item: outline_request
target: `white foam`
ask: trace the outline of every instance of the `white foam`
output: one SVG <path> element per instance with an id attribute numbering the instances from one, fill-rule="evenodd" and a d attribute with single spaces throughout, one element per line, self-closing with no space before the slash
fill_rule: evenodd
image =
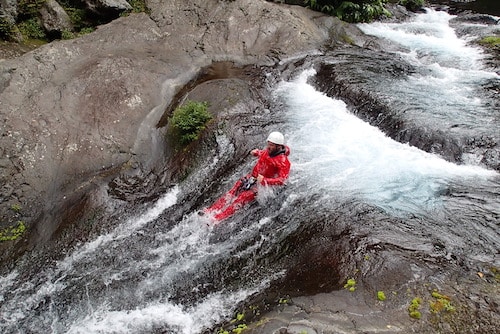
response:
<path id="1" fill-rule="evenodd" d="M 378 22 L 367 24 L 359 24 L 360 29 L 367 34 L 376 36 L 390 40 L 408 48 L 408 51 L 419 56 L 413 60 L 421 64 L 431 64 L 435 62 L 445 64 L 449 67 L 453 64 L 464 70 L 470 69 L 472 67 L 480 67 L 480 61 L 484 58 L 484 54 L 480 48 L 467 45 L 467 40 L 458 37 L 449 22 L 454 16 L 442 11 L 436 11 L 432 9 L 426 9 L 426 13 L 417 15 L 412 19 L 402 23 L 390 23 Z"/>
<path id="2" fill-rule="evenodd" d="M 308 76 L 314 75 L 314 70 L 308 70 L 293 82 L 283 82 L 275 94 L 287 105 L 289 126 L 288 141 L 293 150 L 292 156 L 294 169 L 293 177 L 311 192 L 340 193 L 345 196 L 356 196 L 380 206 L 388 208 L 409 210 L 407 203 L 411 203 L 411 210 L 423 209 L 437 197 L 437 193 L 455 178 L 487 178 L 499 175 L 494 171 L 475 166 L 457 165 L 446 161 L 439 156 L 422 151 L 414 147 L 394 141 L 378 129 L 361 120 L 349 112 L 343 102 L 329 97 L 317 91 L 306 82 Z"/>

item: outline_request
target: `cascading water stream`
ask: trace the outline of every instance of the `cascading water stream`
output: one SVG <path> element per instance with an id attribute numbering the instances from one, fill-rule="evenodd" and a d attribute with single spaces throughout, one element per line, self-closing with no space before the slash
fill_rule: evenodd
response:
<path id="1" fill-rule="evenodd" d="M 471 183 L 497 176 L 496 172 L 475 166 L 461 166 L 447 162 L 438 156 L 424 152 L 408 145 L 396 142 L 386 136 L 378 129 L 367 124 L 348 112 L 347 107 L 342 101 L 332 99 L 317 91 L 307 83 L 308 77 L 314 75 L 314 70 L 306 71 L 295 81 L 282 84 L 276 92 L 285 101 L 289 122 L 289 143 L 294 149 L 295 162 L 294 167 L 294 175 L 300 175 L 298 182 L 304 182 L 304 189 L 314 188 L 319 192 L 335 194 L 335 197 L 347 197 L 358 196 L 364 201 L 381 207 L 392 212 L 416 213 L 431 210 L 439 200 L 439 195 L 446 192 L 446 186 L 457 180 L 468 178 Z"/>
<path id="2" fill-rule="evenodd" d="M 207 227 L 205 219 L 197 216 L 195 207 L 174 216 L 175 210 L 181 210 L 182 197 L 193 191 L 181 184 L 165 194 L 144 213 L 124 220 L 111 232 L 76 247 L 60 260 L 45 264 L 38 273 L 29 272 L 29 260 L 22 263 L 19 268 L 0 278 L 0 332 L 25 333 L 199 333 L 231 317 L 237 303 L 264 289 L 284 272 L 261 268 L 252 262 L 252 253 L 287 237 L 294 224 L 311 221 L 314 217 L 302 217 L 300 211 L 293 212 L 294 221 L 285 227 L 272 225 L 274 216 L 257 217 L 240 227 L 230 221 L 218 228 Z M 435 234 L 457 249 L 467 249 L 468 242 L 476 247 L 473 256 L 495 262 L 499 247 L 498 218 L 500 180 L 497 172 L 475 165 L 455 165 L 437 156 L 391 140 L 378 129 L 362 121 L 350 113 L 344 102 L 330 98 L 315 90 L 307 81 L 316 73 L 306 67 L 296 79 L 278 84 L 271 98 L 283 106 L 284 131 L 291 149 L 292 174 L 285 198 L 275 213 L 288 209 L 297 201 L 317 195 L 323 206 L 352 199 L 378 207 L 391 217 L 419 216 L 430 234 Z M 397 24 L 371 24 L 362 27 L 367 32 L 408 42 L 405 57 L 420 71 L 409 79 L 383 88 L 408 99 L 420 110 L 424 110 L 423 121 L 444 119 L 448 122 L 457 121 L 474 129 L 489 121 L 485 131 L 493 132 L 499 125 L 491 110 L 472 92 L 486 80 L 499 80 L 498 75 L 482 69 L 480 53 L 454 36 L 445 23 L 449 18 L 445 12 L 417 15 L 417 21 Z M 218 284 L 211 274 L 239 260 L 243 263 L 237 268 L 243 284 Z M 451 200 L 445 195 L 457 188 L 466 190 Z M 442 108 L 430 108 L 444 97 L 448 104 Z M 213 164 L 196 173 L 207 175 L 218 160 L 214 158 Z M 229 143 L 219 137 L 222 150 L 229 150 Z M 395 235 L 403 243 L 412 237 Z M 442 217 L 442 223 L 437 226 L 435 217 Z M 392 232 L 388 230 L 386 237 L 389 241 Z M 481 198 L 480 208 L 474 198 Z M 443 45 L 442 40 L 449 40 L 451 44 Z M 223 239 L 216 235 L 225 231 Z"/>
<path id="3" fill-rule="evenodd" d="M 453 131 L 479 130 L 494 133 L 499 118 L 491 109 L 495 98 L 484 96 L 483 87 L 492 84 L 498 85 L 500 78 L 498 74 L 484 67 L 485 53 L 478 47 L 467 44 L 478 37 L 467 35 L 459 38 L 449 23 L 455 17 L 443 11 L 428 9 L 425 14 L 418 15 L 404 23 L 386 23 L 360 24 L 359 27 L 367 34 L 386 39 L 400 46 L 401 50 L 395 54 L 400 56 L 416 68 L 416 73 L 396 79 L 392 77 L 383 83 L 384 93 L 393 96 L 392 103 L 400 106 L 407 116 L 431 127 Z M 483 24 L 482 29 L 488 31 L 493 29 Z"/>

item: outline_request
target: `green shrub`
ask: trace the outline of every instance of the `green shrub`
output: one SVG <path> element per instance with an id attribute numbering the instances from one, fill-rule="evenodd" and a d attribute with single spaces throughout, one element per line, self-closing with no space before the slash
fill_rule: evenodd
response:
<path id="1" fill-rule="evenodd" d="M 148 9 L 146 5 L 145 0 L 127 0 L 127 2 L 131 5 L 132 9 L 132 12 L 137 13 L 144 12 L 148 13 Z"/>
<path id="2" fill-rule="evenodd" d="M 66 40 L 75 38 L 75 34 L 72 32 L 68 30 L 63 30 L 61 34 L 61 39 Z"/>
<path id="3" fill-rule="evenodd" d="M 96 30 L 94 29 L 96 28 L 90 27 L 85 27 L 87 28 L 82 28 L 79 32 L 78 34 L 79 36 L 90 33 Z"/>
<path id="4" fill-rule="evenodd" d="M 4 18 L 2 17 L 0 17 L 0 38 L 5 40 L 9 40 L 12 37 L 14 29 L 14 25 Z"/>
<path id="5" fill-rule="evenodd" d="M 19 30 L 24 37 L 30 39 L 32 39 L 45 40 L 47 36 L 46 35 L 44 30 L 37 18 L 32 18 L 22 22 L 18 25 Z"/>
<path id="6" fill-rule="evenodd" d="M 208 102 L 203 102 L 187 101 L 187 103 L 175 109 L 171 118 L 169 118 L 170 130 L 172 137 L 172 139 L 176 141 L 183 147 L 198 139 L 200 134 L 205 128 L 206 124 L 213 118 L 208 111 Z"/>
<path id="7" fill-rule="evenodd" d="M 391 13 L 385 9 L 384 4 L 389 0 L 353 0 L 349 1 L 339 0 L 304 0 L 305 7 L 331 15 L 336 16 L 344 21 L 353 23 L 362 22 L 369 22 L 381 16 L 391 16 Z"/>
<path id="8" fill-rule="evenodd" d="M 37 17 L 39 11 L 46 1 L 47 0 L 19 0 L 18 5 L 18 13 L 21 20 L 25 19 L 26 18 L 32 18 Z"/>
<path id="9" fill-rule="evenodd" d="M 74 26 L 74 27 L 78 29 L 86 25 L 85 24 L 86 13 L 85 9 L 78 8 L 64 7 L 65 10 L 69 17 L 71 22 Z"/>

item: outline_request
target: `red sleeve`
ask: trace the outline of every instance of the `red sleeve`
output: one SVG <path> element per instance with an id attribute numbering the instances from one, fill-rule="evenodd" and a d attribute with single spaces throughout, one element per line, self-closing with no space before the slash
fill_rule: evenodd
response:
<path id="1" fill-rule="evenodd" d="M 252 155 L 259 157 L 264 153 L 265 153 L 265 150 L 256 149 L 256 153 L 254 154 L 253 152 Z"/>

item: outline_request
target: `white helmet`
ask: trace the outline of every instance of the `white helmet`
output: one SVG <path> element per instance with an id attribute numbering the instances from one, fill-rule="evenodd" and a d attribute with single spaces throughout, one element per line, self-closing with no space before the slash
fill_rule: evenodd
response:
<path id="1" fill-rule="evenodd" d="M 284 137 L 282 133 L 278 132 L 271 132 L 268 137 L 267 140 L 268 141 L 278 145 L 284 145 Z"/>

